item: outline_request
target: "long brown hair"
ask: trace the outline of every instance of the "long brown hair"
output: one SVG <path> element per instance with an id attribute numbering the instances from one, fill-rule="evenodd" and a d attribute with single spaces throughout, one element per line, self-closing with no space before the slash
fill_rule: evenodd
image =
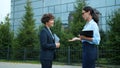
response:
<path id="1" fill-rule="evenodd" d="M 86 6 L 82 9 L 87 12 L 90 11 L 90 13 L 94 21 L 97 23 L 99 22 L 99 13 L 98 15 L 95 11 L 95 9 L 93 9 L 93 8 L 89 6 Z"/>

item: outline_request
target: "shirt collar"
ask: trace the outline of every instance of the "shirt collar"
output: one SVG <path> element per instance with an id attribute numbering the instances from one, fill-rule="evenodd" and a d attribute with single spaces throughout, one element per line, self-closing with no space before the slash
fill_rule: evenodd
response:
<path id="1" fill-rule="evenodd" d="M 94 21 L 92 18 L 90 21 L 85 24 L 84 29 L 86 27 Z"/>
<path id="2" fill-rule="evenodd" d="M 95 20 L 92 19 L 88 22 L 86 23 L 91 23 Z"/>

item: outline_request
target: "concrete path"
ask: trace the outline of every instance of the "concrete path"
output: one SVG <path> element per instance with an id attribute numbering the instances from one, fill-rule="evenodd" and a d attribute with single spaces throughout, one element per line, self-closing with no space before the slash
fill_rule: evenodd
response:
<path id="1" fill-rule="evenodd" d="M 16 63 L 4 62 L 0 62 L 0 68 L 41 68 L 41 65 L 39 64 L 34 64 L 22 63 Z M 53 65 L 53 68 L 82 68 L 79 66 L 75 66 L 63 65 Z"/>
<path id="2" fill-rule="evenodd" d="M 0 62 L 0 68 L 41 68 L 41 65 L 40 64 L 36 64 L 24 63 L 18 63 L 4 62 Z M 77 66 L 63 65 L 53 65 L 53 68 L 83 68 L 81 66 Z M 101 67 L 96 67 L 99 68 Z"/>

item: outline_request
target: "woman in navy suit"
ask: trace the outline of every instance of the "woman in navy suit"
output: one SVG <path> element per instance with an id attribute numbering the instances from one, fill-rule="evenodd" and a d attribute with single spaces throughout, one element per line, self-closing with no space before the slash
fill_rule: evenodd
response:
<path id="1" fill-rule="evenodd" d="M 40 42 L 41 46 L 40 59 L 42 67 L 43 68 L 52 68 L 52 62 L 54 58 L 55 53 L 55 49 L 60 47 L 60 43 L 58 42 L 59 43 L 55 43 L 54 37 L 50 29 L 50 26 L 51 28 L 54 24 L 54 16 L 52 14 L 48 13 L 49 14 L 44 14 L 41 19 L 41 21 L 44 25 L 44 26 L 40 33 Z"/>

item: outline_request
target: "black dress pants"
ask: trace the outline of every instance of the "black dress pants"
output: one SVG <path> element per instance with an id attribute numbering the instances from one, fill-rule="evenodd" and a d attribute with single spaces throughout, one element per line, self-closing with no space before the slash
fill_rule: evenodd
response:
<path id="1" fill-rule="evenodd" d="M 82 56 L 82 68 L 95 68 L 95 62 L 97 58 L 97 46 L 93 44 L 89 44 L 88 42 L 83 42 L 82 45 L 83 43 L 82 49 L 83 47 Z"/>
<path id="2" fill-rule="evenodd" d="M 52 60 L 41 60 L 41 62 L 42 68 L 52 68 Z"/>

